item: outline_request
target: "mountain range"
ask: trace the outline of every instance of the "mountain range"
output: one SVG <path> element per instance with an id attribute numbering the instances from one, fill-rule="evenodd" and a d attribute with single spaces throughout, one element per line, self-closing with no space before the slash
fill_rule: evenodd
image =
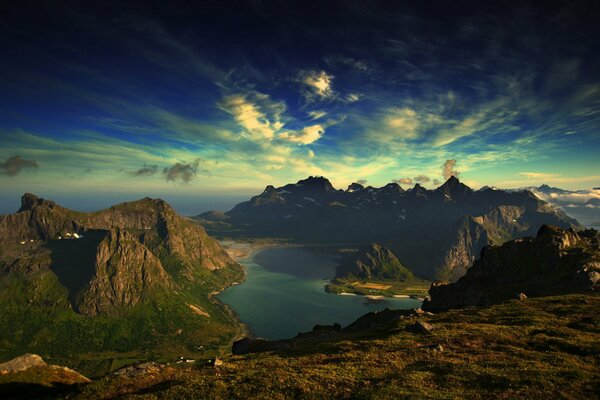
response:
<path id="1" fill-rule="evenodd" d="M 462 276 L 473 263 L 481 248 L 490 243 L 499 244 L 514 238 L 534 235 L 542 224 L 549 224 L 565 228 L 580 227 L 578 222 L 528 191 L 506 191 L 490 188 L 474 191 L 453 176 L 435 190 L 428 190 L 417 184 L 407 191 L 394 182 L 379 188 L 353 183 L 345 190 L 335 189 L 325 177 L 312 177 L 276 188 L 269 184 L 261 194 L 237 205 L 226 213 L 208 212 L 197 217 L 211 234 L 233 236 L 263 236 L 282 237 L 298 241 L 324 243 L 364 244 L 376 242 L 388 247 L 398 258 L 402 264 L 418 275 L 431 279 L 455 280 Z"/>
<path id="2" fill-rule="evenodd" d="M 3 311 L 0 321 L 0 338 L 4 352 L 17 352 L 22 348 L 59 356 L 70 353 L 117 350 L 121 351 L 157 348 L 157 344 L 175 338 L 180 346 L 186 343 L 225 345 L 238 330 L 223 311 L 209 300 L 210 293 L 244 277 L 242 267 L 231 259 L 217 241 L 207 235 L 202 227 L 190 220 L 180 216 L 164 200 L 148 198 L 120 204 L 95 212 L 77 212 L 31 194 L 24 194 L 18 213 L 0 216 L 0 301 Z"/>

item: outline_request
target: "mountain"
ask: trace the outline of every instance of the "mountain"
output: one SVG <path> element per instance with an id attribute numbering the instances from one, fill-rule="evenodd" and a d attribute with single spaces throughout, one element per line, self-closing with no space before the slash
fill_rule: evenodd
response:
<path id="1" fill-rule="evenodd" d="M 410 281 L 415 278 L 412 272 L 402 265 L 398 258 L 386 247 L 373 243 L 360 249 L 355 253 L 351 253 L 336 267 L 336 278 L 341 279 L 380 280 Z"/>
<path id="2" fill-rule="evenodd" d="M 540 229 L 536 237 L 519 239 L 507 242 L 500 246 L 487 246 L 482 249 L 481 256 L 462 278 L 451 284 L 434 284 L 429 291 L 431 299 L 423 304 L 424 309 L 436 311 L 452 308 L 488 305 L 515 298 L 522 294 L 538 297 L 571 293 L 583 293 L 600 289 L 600 233 L 592 229 L 577 232 L 544 225 Z"/>
<path id="3" fill-rule="evenodd" d="M 278 188 L 270 185 L 261 194 L 239 204 L 224 214 L 206 213 L 197 217 L 211 234 L 230 236 L 261 236 L 282 237 L 302 242 L 362 244 L 376 242 L 385 245 L 411 270 L 421 276 L 434 279 L 456 280 L 470 267 L 481 248 L 491 242 L 497 244 L 515 238 L 534 234 L 545 223 L 565 228 L 580 227 L 577 221 L 549 205 L 528 191 L 512 192 L 490 189 L 474 191 L 453 176 L 435 190 L 428 190 L 417 184 L 406 191 L 394 182 L 379 188 L 353 183 L 345 190 L 335 189 L 325 177 L 310 177 L 293 184 L 288 184 Z"/>
<path id="4" fill-rule="evenodd" d="M 95 212 L 77 212 L 31 194 L 24 194 L 18 213 L 0 216 L 0 304 L 4 314 L 0 321 L 0 342 L 11 343 L 3 350 L 15 355 L 27 351 L 59 357 L 71 352 L 116 351 L 150 348 L 177 337 L 179 344 L 209 342 L 227 344 L 227 338 L 238 332 L 229 315 L 208 299 L 212 292 L 242 278 L 243 268 L 231 259 L 217 241 L 207 235 L 204 229 L 193 221 L 180 216 L 164 200 L 147 198 L 121 204 Z M 28 332 L 13 337 L 14 332 Z"/>

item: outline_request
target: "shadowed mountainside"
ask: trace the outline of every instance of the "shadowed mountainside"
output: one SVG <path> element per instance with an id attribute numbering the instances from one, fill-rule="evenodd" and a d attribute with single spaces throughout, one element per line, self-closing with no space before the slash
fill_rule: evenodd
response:
<path id="1" fill-rule="evenodd" d="M 277 188 L 269 186 L 259 195 L 237 205 L 225 214 L 210 212 L 197 217 L 211 233 L 228 236 L 260 236 L 283 237 L 311 243 L 344 243 L 361 245 L 376 242 L 388 247 L 408 269 L 421 276 L 455 281 L 467 271 L 482 248 L 489 243 L 499 244 L 511 239 L 535 234 L 541 225 L 548 224 L 565 228 L 580 227 L 578 223 L 559 210 L 553 208 L 528 191 L 508 192 L 486 188 L 475 192 L 453 176 L 436 190 L 428 190 L 417 184 L 413 189 L 405 190 L 393 182 L 381 188 L 367 187 L 354 182 L 347 190 L 337 190 L 324 177 L 311 177 Z"/>

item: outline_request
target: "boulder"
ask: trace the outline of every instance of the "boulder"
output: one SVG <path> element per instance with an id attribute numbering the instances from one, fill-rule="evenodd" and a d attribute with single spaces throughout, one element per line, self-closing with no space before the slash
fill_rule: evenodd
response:
<path id="1" fill-rule="evenodd" d="M 39 355 L 33 354 L 27 354 L 14 358 L 7 362 L 0 364 L 0 375 L 11 373 L 13 373 L 26 370 L 33 367 L 39 367 L 47 365 L 45 361 Z"/>
<path id="2" fill-rule="evenodd" d="M 420 333 L 424 334 L 429 333 L 434 329 L 432 325 L 428 323 L 421 321 L 417 321 L 417 322 L 406 327 L 407 331 L 415 333 Z"/>

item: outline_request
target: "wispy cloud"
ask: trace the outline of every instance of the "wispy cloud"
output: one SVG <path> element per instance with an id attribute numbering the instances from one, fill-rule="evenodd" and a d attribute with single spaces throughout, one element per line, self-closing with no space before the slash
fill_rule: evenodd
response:
<path id="1" fill-rule="evenodd" d="M 304 145 L 313 143 L 321 138 L 325 131 L 322 125 L 313 125 L 301 129 L 297 131 L 287 131 L 280 134 L 278 138 L 295 143 L 304 144 Z"/>

